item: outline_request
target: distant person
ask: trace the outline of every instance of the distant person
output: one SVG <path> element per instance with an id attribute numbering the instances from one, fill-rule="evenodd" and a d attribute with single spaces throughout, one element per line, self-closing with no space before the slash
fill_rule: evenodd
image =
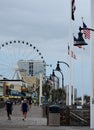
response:
<path id="1" fill-rule="evenodd" d="M 34 99 L 33 102 L 34 102 L 34 106 L 36 106 L 36 99 Z"/>
<path id="2" fill-rule="evenodd" d="M 22 115 L 23 113 L 23 120 L 22 118 L 23 122 L 26 118 L 27 116 L 27 113 L 29 109 L 27 101 L 27 99 L 24 99 L 21 105 Z"/>
<path id="3" fill-rule="evenodd" d="M 13 107 L 13 102 L 8 98 L 5 103 L 6 107 L 8 120 L 11 120 L 11 118 Z"/>
<path id="4" fill-rule="evenodd" d="M 32 98 L 30 98 L 28 99 L 29 107 L 30 109 L 32 105 Z"/>

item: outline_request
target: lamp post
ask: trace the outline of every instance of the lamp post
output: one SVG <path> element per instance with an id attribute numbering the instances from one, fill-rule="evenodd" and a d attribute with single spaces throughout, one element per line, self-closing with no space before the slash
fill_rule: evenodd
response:
<path id="1" fill-rule="evenodd" d="M 52 67 L 52 64 L 47 64 L 45 62 L 43 66 L 44 68 L 43 80 L 44 82 L 42 83 L 45 83 L 46 79 L 47 75 L 46 77 L 47 73 L 46 75 L 46 67 Z"/>
<path id="2" fill-rule="evenodd" d="M 53 84 L 51 84 L 50 93 L 50 99 L 52 102 L 52 90 L 55 89 L 55 82 L 54 77 L 56 77 L 54 70 L 53 68 L 52 74 L 50 76 L 50 80 L 51 80 Z M 55 102 L 55 99 L 54 100 Z"/>
<path id="3" fill-rule="evenodd" d="M 53 82 L 53 87 L 54 85 L 54 80 L 55 74 L 53 69 L 51 76 L 50 74 L 50 78 Z"/>
<path id="4" fill-rule="evenodd" d="M 94 113 L 93 115 L 94 111 L 94 78 L 93 80 L 94 76 L 94 57 L 93 59 L 94 53 L 94 43 L 93 45 L 94 41 L 94 33 L 91 33 L 92 38 L 91 36 L 91 42 L 90 47 L 91 45 L 90 50 L 91 56 L 90 54 L 91 58 L 91 92 L 90 107 L 90 127 L 93 128 L 94 128 Z M 75 42 L 74 46 L 80 46 L 87 45 L 85 42 L 84 38 L 82 42 L 81 37 L 83 35 L 79 35 L 80 39 L 79 37 L 77 43 L 78 41 L 77 45 Z M 81 34 L 81 30 L 88 29 L 86 30 L 94 31 L 94 29 L 90 28 L 83 28 L 79 27 L 79 30 Z M 93 5 L 94 7 L 94 1 L 92 0 L 91 9 L 92 11 L 93 9 L 92 13 L 94 10 L 93 8 L 94 8 Z M 94 20 L 92 20 L 92 25 L 94 28 Z M 94 16 L 94 12 L 92 15 L 92 19 Z"/>
<path id="5" fill-rule="evenodd" d="M 94 128 L 94 33 L 92 33 L 92 31 L 94 31 L 94 29 L 93 29 L 92 28 L 94 28 L 94 4 L 94 0 L 91 0 L 90 3 L 90 7 L 91 19 L 91 29 L 90 28 L 88 28 L 86 29 L 91 30 L 91 39 L 90 50 L 91 66 L 91 94 L 90 107 L 90 127 L 93 128 Z"/>
<path id="6" fill-rule="evenodd" d="M 67 63 L 63 61 L 57 61 L 57 67 L 56 68 L 57 71 L 59 71 L 62 74 L 62 88 L 64 90 L 64 77 L 62 72 L 59 63 L 62 63 L 65 64 L 67 67 L 70 68 L 70 66 Z M 71 102 L 70 100 L 72 99 L 70 99 L 70 96 L 68 96 L 68 92 L 71 94 L 71 92 L 70 91 L 68 91 L 68 88 L 66 89 L 66 105 L 70 105 L 70 102 Z M 71 86 L 70 86 L 71 87 Z M 70 90 L 70 89 L 69 90 Z"/>
<path id="7" fill-rule="evenodd" d="M 85 41 L 83 37 L 83 33 L 80 31 L 86 29 L 91 30 L 87 28 L 81 28 L 81 27 L 80 25 L 79 30 L 77 42 L 73 45 L 75 46 L 79 46 L 77 47 L 81 46 L 79 47 L 88 45 Z M 83 106 L 84 97 L 82 93 L 82 104 Z M 82 79 L 83 77 L 83 66 L 82 68 Z M 82 83 L 82 89 L 84 85 Z M 83 60 L 82 58 L 82 63 L 83 61 Z M 83 56 L 81 57 L 83 58 Z M 83 83 L 83 80 L 82 81 Z"/>
<path id="8" fill-rule="evenodd" d="M 60 88 L 59 87 L 59 78 L 56 76 L 54 71 L 57 71 L 53 69 L 52 74 L 53 79 L 54 83 L 54 89 Z"/>
<path id="9" fill-rule="evenodd" d="M 59 90 L 59 79 L 58 76 L 55 75 L 55 71 L 58 71 L 53 69 L 53 71 L 52 71 L 52 77 L 53 77 L 53 85 L 54 85 L 54 89 L 56 94 L 54 98 L 55 103 L 57 103 L 60 99 L 63 99 L 62 101 L 64 101 L 64 97 L 66 96 L 64 94 L 62 89 L 62 98 L 61 95 L 58 95 L 59 94 L 59 91 L 58 90 Z M 64 103 L 64 102 L 61 102 Z M 65 92 L 65 91 L 64 91 Z M 64 95 L 64 96 L 63 95 Z"/>
<path id="10" fill-rule="evenodd" d="M 60 70 L 56 68 L 55 71 L 59 71 L 61 73 L 62 79 L 62 89 L 64 89 L 64 76 L 61 70 Z"/>
<path id="11" fill-rule="evenodd" d="M 57 66 L 55 70 L 59 71 L 61 73 L 62 77 L 62 87 L 64 90 L 64 77 L 60 67 L 59 63 L 62 63 L 68 66 L 66 67 L 70 67 L 69 66 L 66 62 L 62 61 L 57 61 Z"/>

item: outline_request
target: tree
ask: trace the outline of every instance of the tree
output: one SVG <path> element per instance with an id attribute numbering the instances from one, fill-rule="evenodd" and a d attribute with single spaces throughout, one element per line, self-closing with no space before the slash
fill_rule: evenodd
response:
<path id="1" fill-rule="evenodd" d="M 84 95 L 84 100 L 86 101 L 86 105 L 88 103 L 90 103 L 90 96 L 86 95 Z"/>
<path id="2" fill-rule="evenodd" d="M 43 95 L 46 96 L 47 101 L 50 97 L 50 89 L 51 89 L 50 85 L 44 84 L 43 87 Z"/>
<path id="3" fill-rule="evenodd" d="M 65 103 L 66 98 L 66 94 L 64 90 L 61 88 L 60 88 L 56 90 L 54 89 L 53 88 L 51 95 L 52 93 L 52 100 L 53 102 L 57 102 L 58 103 L 60 101 L 64 103 Z"/>

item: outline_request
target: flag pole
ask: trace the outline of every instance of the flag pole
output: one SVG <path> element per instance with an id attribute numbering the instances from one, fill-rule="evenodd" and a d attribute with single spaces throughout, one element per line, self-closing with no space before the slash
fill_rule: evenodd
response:
<path id="1" fill-rule="evenodd" d="M 82 75 L 81 73 L 82 77 L 82 88 L 81 86 L 82 90 L 82 107 L 84 103 L 84 72 L 83 68 L 84 70 L 83 63 L 84 62 L 83 59 L 84 61 L 83 54 L 83 47 L 82 50 L 82 68 L 81 66 L 82 71 L 81 69 Z"/>
<path id="2" fill-rule="evenodd" d="M 94 128 L 94 57 L 93 59 L 94 53 L 94 33 L 92 30 L 91 32 L 91 37 L 90 50 L 91 64 L 91 92 L 90 105 L 90 127 L 93 128 Z M 94 0 L 91 0 L 90 6 L 91 12 L 91 28 L 94 28 Z"/>
<path id="3" fill-rule="evenodd" d="M 68 71 L 68 84 L 66 88 L 66 105 L 69 105 L 69 83 L 70 83 L 70 77 L 69 77 L 69 72 L 70 70 Z M 67 60 L 69 62 L 69 58 L 71 57 L 69 56 L 70 55 L 70 46 L 69 46 L 69 43 L 67 44 L 67 54 L 68 56 L 67 56 Z M 70 68 L 69 68 L 70 69 Z"/>
<path id="4" fill-rule="evenodd" d="M 82 68 L 82 75 L 81 73 L 82 77 L 82 103 L 81 103 L 83 107 L 84 101 L 84 69 L 83 71 L 84 67 L 83 66 L 84 60 L 83 56 L 84 48 L 82 46 L 82 65 L 81 70 Z M 83 16 L 82 18 L 82 24 L 83 22 Z"/>
<path id="5" fill-rule="evenodd" d="M 75 0 L 70 0 L 70 42 L 69 43 L 70 49 L 71 51 L 73 41 L 72 30 L 72 20 L 74 20 L 74 15 L 75 5 L 74 7 Z M 71 86 L 72 76 L 72 68 L 71 55 L 68 57 L 70 57 L 69 60 L 70 67 L 69 72 L 69 105 L 70 107 L 72 103 L 71 96 L 71 91 L 72 89 L 71 88 L 72 84 Z"/>

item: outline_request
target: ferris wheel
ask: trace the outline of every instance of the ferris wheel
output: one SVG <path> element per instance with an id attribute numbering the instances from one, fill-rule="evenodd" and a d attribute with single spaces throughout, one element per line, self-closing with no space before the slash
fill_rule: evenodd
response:
<path id="1" fill-rule="evenodd" d="M 3 43 L 0 46 L 0 76 L 2 76 L 6 78 L 11 79 L 13 78 L 13 76 L 18 69 L 17 62 L 20 60 L 26 60 L 24 61 L 33 60 L 37 60 L 42 61 L 45 65 L 45 62 L 41 52 L 40 53 L 39 49 L 35 48 L 37 47 L 35 46 L 31 43 L 23 41 L 17 40 L 19 41 L 15 40 L 13 41 L 11 41 Z"/>

